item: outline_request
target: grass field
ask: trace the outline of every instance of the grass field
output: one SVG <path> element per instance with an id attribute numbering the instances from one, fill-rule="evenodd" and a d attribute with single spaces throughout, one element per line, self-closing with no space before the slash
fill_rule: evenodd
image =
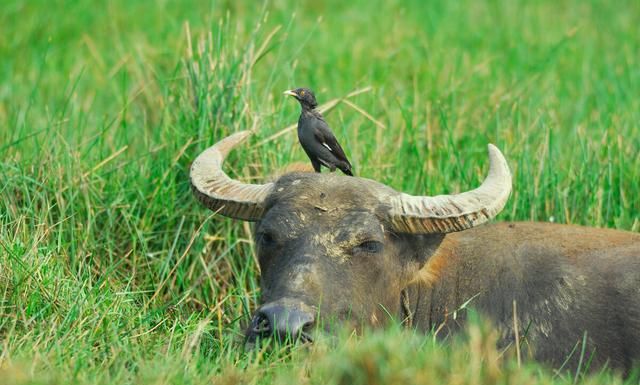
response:
<path id="1" fill-rule="evenodd" d="M 466 337 L 444 344 L 396 328 L 354 336 L 344 332 L 339 339 L 306 347 L 267 349 L 245 354 L 241 334 L 260 292 L 248 225 L 213 216 L 193 200 L 188 185 L 188 166 L 201 150 L 229 132 L 255 127 L 257 136 L 230 157 L 228 172 L 246 180 L 270 175 L 293 161 L 305 160 L 294 133 L 284 129 L 297 121 L 298 105 L 280 95 L 284 89 L 306 85 L 316 90 L 320 103 L 337 101 L 327 117 L 354 164 L 356 173 L 408 192 L 432 194 L 460 191 L 478 184 L 487 170 L 486 143 L 493 142 L 504 151 L 514 174 L 514 194 L 498 220 L 543 220 L 640 231 L 640 39 L 638 33 L 640 5 L 637 1 L 431 1 L 272 1 L 262 5 L 253 2 L 33 1 L 5 0 L 0 7 L 0 326 L 0 384 L 79 384 L 330 383 L 521 384 L 622 383 L 613 373 L 557 373 L 531 363 L 522 366 L 494 349 L 495 335 L 480 321 L 471 324 Z"/>

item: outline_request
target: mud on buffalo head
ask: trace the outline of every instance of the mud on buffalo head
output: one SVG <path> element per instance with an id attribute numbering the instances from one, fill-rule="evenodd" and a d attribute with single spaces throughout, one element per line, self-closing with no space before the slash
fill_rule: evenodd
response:
<path id="1" fill-rule="evenodd" d="M 259 185 L 243 183 L 229 178 L 222 169 L 222 163 L 230 150 L 251 134 L 244 130 L 225 138 L 199 155 L 191 167 L 191 182 L 194 194 L 203 205 L 224 216 L 255 222 L 255 240 L 261 272 L 261 306 L 257 309 L 247 335 L 250 341 L 261 335 L 275 334 L 281 338 L 289 336 L 311 339 L 310 331 L 322 320 L 336 320 L 352 323 L 354 327 L 383 324 L 392 316 L 402 318 L 402 290 L 412 281 L 439 245 L 446 233 L 468 229 L 486 222 L 503 209 L 511 190 L 511 175 L 504 157 L 496 147 L 489 145 L 490 170 L 486 179 L 478 189 L 454 195 L 414 196 L 403 193 L 369 179 L 342 176 L 332 173 L 293 173 L 282 176 L 276 182 Z"/>

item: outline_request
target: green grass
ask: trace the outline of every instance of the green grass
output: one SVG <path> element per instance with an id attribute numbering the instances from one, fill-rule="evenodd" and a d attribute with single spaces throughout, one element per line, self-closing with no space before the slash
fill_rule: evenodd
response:
<path id="1" fill-rule="evenodd" d="M 188 165 L 201 150 L 229 132 L 256 127 L 255 145 L 238 149 L 227 164 L 231 174 L 250 180 L 274 173 L 293 161 L 305 161 L 293 132 L 267 140 L 297 120 L 298 107 L 280 93 L 293 86 L 311 86 L 323 103 L 361 89 L 365 91 L 336 106 L 327 116 L 353 162 L 357 173 L 408 192 L 434 194 L 468 189 L 480 181 L 487 169 L 486 143 L 493 142 L 504 151 L 514 174 L 514 194 L 499 220 L 543 220 L 640 231 L 640 97 L 640 41 L 637 34 L 640 6 L 635 1 L 495 1 L 325 2 L 272 1 L 261 7 L 251 2 L 9 1 L 0 6 L 0 279 L 0 383 L 236 383 L 399 383 L 404 380 L 425 383 L 596 383 L 620 381 L 611 374 L 556 373 L 530 362 L 523 367 L 493 349 L 494 335 L 479 322 L 473 324 L 465 337 L 443 345 L 401 329 L 348 335 L 307 348 L 267 349 L 252 353 L 242 352 L 242 330 L 260 293 L 249 225 L 216 217 L 195 203 L 188 186 Z"/>

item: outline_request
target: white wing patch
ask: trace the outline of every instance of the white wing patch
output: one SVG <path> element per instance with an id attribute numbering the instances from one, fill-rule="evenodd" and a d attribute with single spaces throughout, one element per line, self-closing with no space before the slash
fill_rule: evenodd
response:
<path id="1" fill-rule="evenodd" d="M 320 158 L 317 159 L 326 167 L 329 168 L 333 167 L 328 163 L 328 162 Z"/>
<path id="2" fill-rule="evenodd" d="M 328 149 L 329 151 L 333 152 L 333 150 L 327 143 L 323 142 L 322 141 L 322 145 Z"/>

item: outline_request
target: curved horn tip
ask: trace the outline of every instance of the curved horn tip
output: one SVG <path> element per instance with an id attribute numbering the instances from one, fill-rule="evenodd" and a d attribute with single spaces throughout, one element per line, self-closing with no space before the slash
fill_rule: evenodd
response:
<path id="1" fill-rule="evenodd" d="M 499 148 L 495 145 L 491 143 L 489 143 L 488 146 L 488 152 L 490 157 L 494 157 L 496 156 L 501 158 L 504 159 L 504 156 Z"/>
<path id="2" fill-rule="evenodd" d="M 222 154 L 223 157 L 226 157 L 230 151 L 232 149 L 247 138 L 253 134 L 253 131 L 247 130 L 243 130 L 245 131 L 240 131 L 230 135 L 221 140 L 213 146 Z"/>
<path id="3" fill-rule="evenodd" d="M 490 164 L 490 168 L 489 173 L 491 174 L 494 172 L 499 172 L 511 179 L 511 172 L 506 159 L 498 147 L 493 144 L 489 143 L 488 146 L 488 153 Z"/>
<path id="4" fill-rule="evenodd" d="M 490 157 L 495 156 L 499 156 L 503 158 L 504 158 L 503 154 L 497 146 L 491 143 L 489 143 L 487 147 L 488 147 L 488 152 Z"/>

